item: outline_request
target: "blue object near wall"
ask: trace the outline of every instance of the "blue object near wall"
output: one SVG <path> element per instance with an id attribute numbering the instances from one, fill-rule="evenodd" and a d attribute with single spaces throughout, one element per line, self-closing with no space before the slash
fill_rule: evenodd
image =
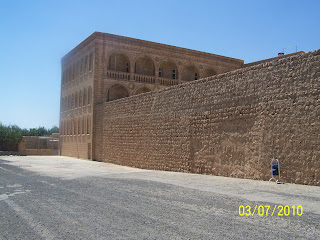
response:
<path id="1" fill-rule="evenodd" d="M 274 176 L 279 175 L 279 165 L 277 164 L 272 164 L 272 175 Z"/>

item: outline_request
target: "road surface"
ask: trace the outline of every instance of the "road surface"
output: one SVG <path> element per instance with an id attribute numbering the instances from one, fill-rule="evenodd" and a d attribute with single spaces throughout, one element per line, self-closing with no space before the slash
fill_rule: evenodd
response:
<path id="1" fill-rule="evenodd" d="M 279 185 L 262 181 L 172 172 L 145 170 L 111 164 L 58 156 L 0 156 L 0 239 L 194 239 L 320 239 L 320 187 L 289 184 Z"/>

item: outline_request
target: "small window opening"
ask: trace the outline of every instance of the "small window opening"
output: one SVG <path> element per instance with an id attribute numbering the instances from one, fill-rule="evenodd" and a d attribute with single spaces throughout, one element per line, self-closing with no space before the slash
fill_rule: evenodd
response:
<path id="1" fill-rule="evenodd" d="M 176 79 L 176 70 L 174 68 L 172 71 L 172 79 Z"/>

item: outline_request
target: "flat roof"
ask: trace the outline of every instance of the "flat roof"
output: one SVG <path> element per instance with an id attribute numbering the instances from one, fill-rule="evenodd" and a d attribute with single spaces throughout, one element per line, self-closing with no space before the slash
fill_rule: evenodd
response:
<path id="1" fill-rule="evenodd" d="M 108 33 L 96 32 L 92 34 L 73 49 L 63 57 L 61 61 L 63 62 L 80 50 L 96 39 L 101 39 L 116 42 L 128 43 L 140 46 L 157 49 L 162 50 L 160 49 L 165 49 L 176 52 L 186 54 L 205 57 L 214 58 L 218 59 L 222 61 L 244 63 L 244 60 L 228 57 L 211 53 L 204 52 L 185 48 L 170 45 L 149 41 L 132 38 Z"/>

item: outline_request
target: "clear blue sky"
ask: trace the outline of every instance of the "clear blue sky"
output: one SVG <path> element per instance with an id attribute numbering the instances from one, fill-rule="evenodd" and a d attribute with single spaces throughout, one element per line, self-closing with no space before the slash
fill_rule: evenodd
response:
<path id="1" fill-rule="evenodd" d="M 316 0 L 285 1 L 277 0 L 255 0 L 249 1 L 243 0 L 173 1 L 126 1 L 90 0 L 86 1 L 76 0 L 55 0 L 23 1 L 9 0 L 0 2 L 0 70 L 1 74 L 0 121 L 5 124 L 16 124 L 21 127 L 26 128 L 42 126 L 49 128 L 58 124 L 59 118 L 60 76 L 60 61 L 62 57 L 83 40 L 95 31 L 99 31 L 167 44 L 203 51 L 226 56 L 243 59 L 246 63 L 276 56 L 283 48 L 298 44 L 298 51 L 311 51 L 320 48 L 320 1 Z"/>

